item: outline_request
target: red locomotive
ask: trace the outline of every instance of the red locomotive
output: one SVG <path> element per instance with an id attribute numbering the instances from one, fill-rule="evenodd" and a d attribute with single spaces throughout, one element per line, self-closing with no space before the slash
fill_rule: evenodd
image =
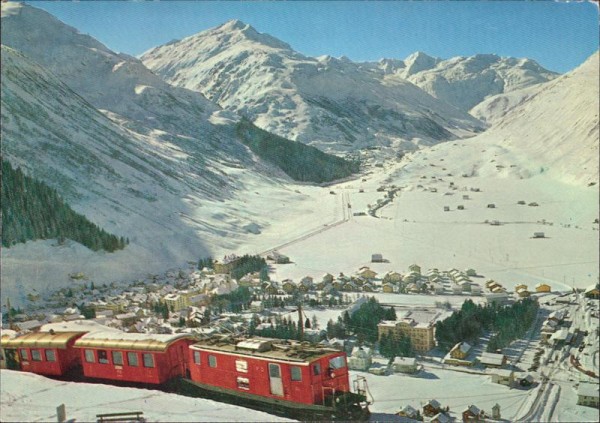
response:
<path id="1" fill-rule="evenodd" d="M 284 416 L 313 420 L 328 419 L 361 420 L 369 416 L 365 378 L 356 379 L 351 391 L 345 353 L 331 348 L 324 348 L 303 342 L 258 338 L 235 338 L 219 336 L 197 341 L 187 334 L 165 335 L 112 332 L 57 332 L 51 331 L 1 337 L 0 352 L 6 367 L 50 376 L 123 383 L 127 382 L 174 390 L 182 394 L 197 397 L 207 397 L 253 408 Z"/>

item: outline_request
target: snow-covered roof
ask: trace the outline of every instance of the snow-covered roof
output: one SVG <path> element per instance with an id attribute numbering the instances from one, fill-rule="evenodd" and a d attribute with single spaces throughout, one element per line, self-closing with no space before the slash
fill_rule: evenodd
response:
<path id="1" fill-rule="evenodd" d="M 598 398 L 600 397 L 599 386 L 598 384 L 588 383 L 580 383 L 579 388 L 578 386 L 577 394 L 578 396 L 582 396 Z"/>
<path id="2" fill-rule="evenodd" d="M 127 333 L 119 331 L 115 332 L 104 331 L 106 332 L 99 332 L 89 333 L 83 336 L 75 342 L 75 347 L 84 348 L 84 347 L 97 348 L 101 347 L 108 348 L 114 348 L 136 350 L 163 351 L 173 342 L 187 336 L 184 334 L 153 334 Z"/>

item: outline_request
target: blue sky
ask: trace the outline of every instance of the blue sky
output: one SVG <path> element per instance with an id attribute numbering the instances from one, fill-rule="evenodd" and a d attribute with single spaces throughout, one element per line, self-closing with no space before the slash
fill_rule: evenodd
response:
<path id="1" fill-rule="evenodd" d="M 383 57 L 403 59 L 415 50 L 443 58 L 481 53 L 493 53 L 501 56 L 530 57 L 552 71 L 565 72 L 577 66 L 598 49 L 598 7 L 590 2 L 567 3 L 563 2 L 499 1 L 493 2 L 431 1 L 425 2 L 377 1 L 265 1 L 255 2 L 227 1 L 223 2 L 193 1 L 126 1 L 62 2 L 28 1 L 32 5 L 46 10 L 64 22 L 96 38 L 115 51 L 137 55 L 152 47 L 219 25 L 230 19 L 239 19 L 290 44 L 295 50 L 310 56 L 328 54 L 336 57 L 344 55 L 355 61 L 374 61 Z"/>

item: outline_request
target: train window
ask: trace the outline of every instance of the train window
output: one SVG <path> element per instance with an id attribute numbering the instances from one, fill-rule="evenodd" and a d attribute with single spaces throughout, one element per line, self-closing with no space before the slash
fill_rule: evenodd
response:
<path id="1" fill-rule="evenodd" d="M 109 363 L 107 351 L 105 350 L 98 350 L 98 362 L 102 364 L 107 364 Z"/>
<path id="2" fill-rule="evenodd" d="M 302 377 L 301 368 L 296 366 L 291 366 L 291 380 L 294 381 L 301 381 L 302 379 Z"/>
<path id="3" fill-rule="evenodd" d="M 32 349 L 31 352 L 32 360 L 35 361 L 42 361 L 41 355 L 39 350 L 35 349 Z"/>
<path id="4" fill-rule="evenodd" d="M 201 363 L 201 360 L 200 351 L 193 351 L 193 355 L 194 363 L 198 365 L 202 364 Z"/>
<path id="5" fill-rule="evenodd" d="M 216 368 L 217 366 L 217 360 L 216 356 L 212 355 L 209 355 L 208 357 L 209 363 L 209 367 Z"/>
<path id="6" fill-rule="evenodd" d="M 313 374 L 316 375 L 320 375 L 321 373 L 321 367 L 320 363 L 315 363 L 313 366 Z"/>
<path id="7" fill-rule="evenodd" d="M 112 360 L 114 365 L 123 365 L 123 353 L 119 351 L 112 351 Z"/>
<path id="8" fill-rule="evenodd" d="M 236 360 L 235 365 L 236 363 L 236 371 L 246 373 L 248 372 L 248 366 L 247 361 L 243 360 Z"/>
<path id="9" fill-rule="evenodd" d="M 89 363 L 93 363 L 95 362 L 95 358 L 94 351 L 92 350 L 85 350 L 85 361 Z"/>
<path id="10" fill-rule="evenodd" d="M 137 367 L 138 365 L 138 358 L 137 353 L 133 352 L 129 352 L 127 353 L 127 357 L 128 365 L 130 366 Z"/>
<path id="11" fill-rule="evenodd" d="M 333 358 L 329 360 L 329 367 L 332 369 L 338 369 L 346 367 L 346 363 L 344 358 L 343 356 L 339 356 Z"/>
<path id="12" fill-rule="evenodd" d="M 154 366 L 154 359 L 153 354 L 147 353 L 143 353 L 143 359 L 144 367 L 151 368 L 155 367 Z"/>
<path id="13" fill-rule="evenodd" d="M 250 388 L 249 380 L 248 378 L 238 377 L 237 378 L 237 385 L 239 389 L 249 390 Z"/>
<path id="14" fill-rule="evenodd" d="M 21 359 L 23 360 L 27 360 L 29 359 L 28 355 L 28 351 L 25 349 L 21 349 L 20 351 Z"/>
<path id="15" fill-rule="evenodd" d="M 46 349 L 45 352 L 46 359 L 47 361 L 52 362 L 56 361 L 55 351 L 50 349 Z"/>

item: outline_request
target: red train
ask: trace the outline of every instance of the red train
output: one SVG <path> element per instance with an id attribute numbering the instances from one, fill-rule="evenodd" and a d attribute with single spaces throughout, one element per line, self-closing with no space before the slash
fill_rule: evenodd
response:
<path id="1" fill-rule="evenodd" d="M 51 331 L 18 335 L 2 336 L 0 343 L 0 364 L 4 367 L 56 377 L 62 377 L 105 382 L 134 383 L 174 390 L 185 395 L 210 398 L 262 410 L 280 415 L 313 420 L 324 419 L 362 420 L 368 417 L 367 385 L 363 377 L 355 380 L 351 391 L 345 352 L 304 343 L 262 338 L 247 338 L 215 337 L 199 341 L 187 334 L 166 335 L 113 332 L 57 332 Z"/>

